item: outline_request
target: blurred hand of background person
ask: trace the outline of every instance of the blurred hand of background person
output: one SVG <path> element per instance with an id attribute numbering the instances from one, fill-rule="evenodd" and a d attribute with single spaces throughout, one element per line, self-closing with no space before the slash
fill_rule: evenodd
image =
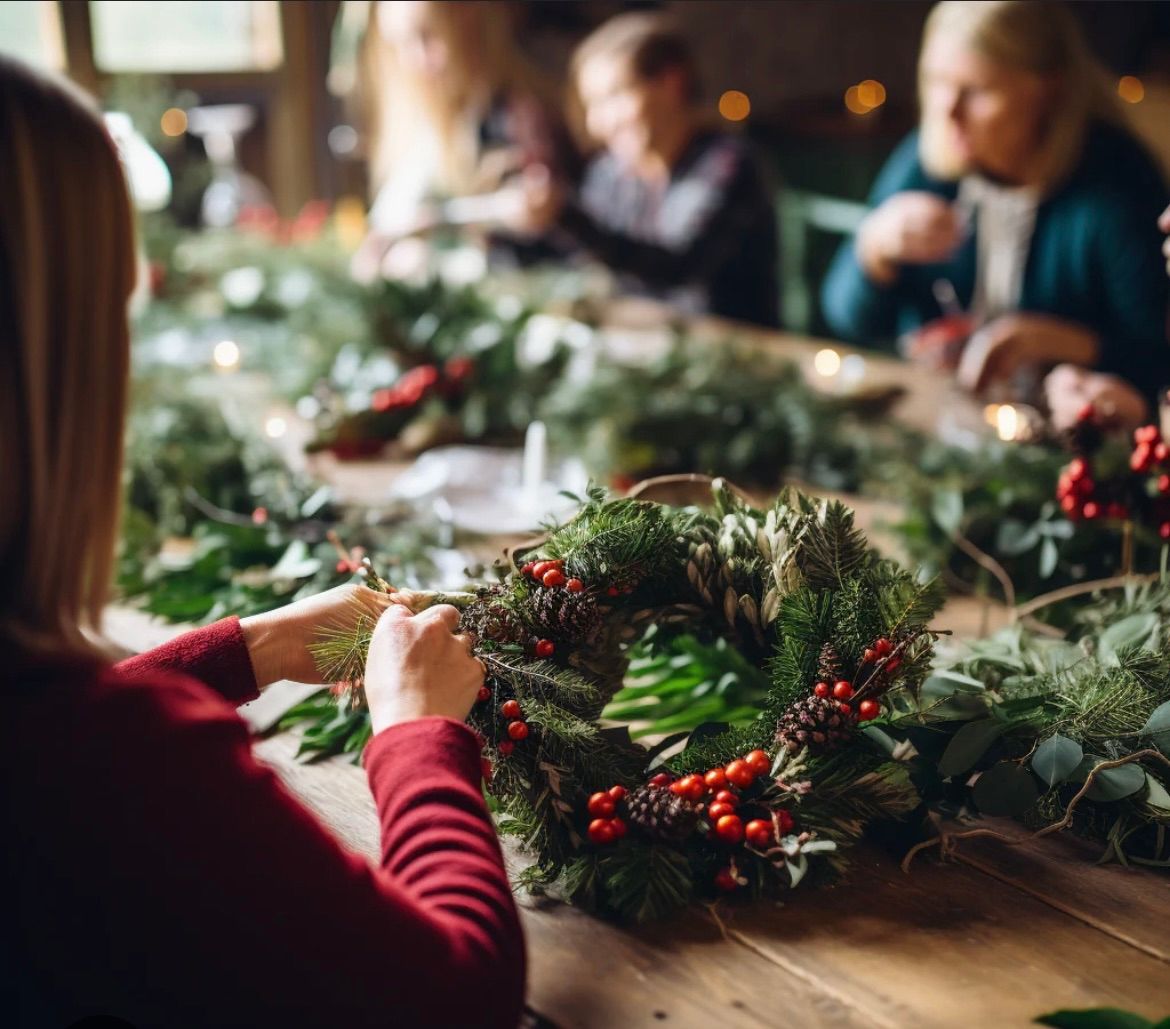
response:
<path id="1" fill-rule="evenodd" d="M 1026 366 L 1044 366 L 1063 363 L 1085 366 L 1092 365 L 1099 355 L 1099 341 L 1095 334 L 1078 324 L 1050 315 L 1020 312 L 1000 316 L 981 328 L 972 336 L 963 352 L 956 374 L 959 384 L 970 392 L 981 393 L 994 384 L 1010 381 L 1017 372 Z"/>
<path id="2" fill-rule="evenodd" d="M 391 595 L 379 593 L 359 584 L 346 584 L 269 612 L 242 618 L 240 624 L 259 689 L 263 689 L 275 682 L 285 680 L 311 684 L 321 681 L 315 662 L 308 648 L 319 639 L 323 627 L 346 630 L 355 626 L 360 618 L 377 619 L 391 602 Z"/>
<path id="3" fill-rule="evenodd" d="M 893 195 L 867 216 L 860 226 L 857 237 L 857 253 L 866 274 L 874 281 L 882 284 L 892 282 L 897 276 L 901 264 L 925 264 L 943 261 L 950 257 L 963 239 L 964 228 L 963 221 L 955 207 L 937 195 L 924 191 L 906 191 Z"/>
<path id="4" fill-rule="evenodd" d="M 471 655 L 469 636 L 453 634 L 459 620 L 459 612 L 451 605 L 437 605 L 414 615 L 403 604 L 391 604 L 379 620 L 372 638 L 366 667 L 365 688 L 374 733 L 399 723 L 428 716 L 441 716 L 461 721 L 466 719 L 484 681 L 483 664 Z"/>
<path id="5" fill-rule="evenodd" d="M 543 234 L 555 225 L 566 203 L 566 191 L 564 185 L 555 179 L 547 167 L 540 165 L 532 165 L 524 170 L 515 183 L 505 189 L 514 202 L 514 210 L 503 218 L 503 228 L 523 236 L 535 236 Z"/>
<path id="6" fill-rule="evenodd" d="M 1149 411 L 1145 399 L 1124 380 L 1116 376 L 1092 371 L 1069 364 L 1062 364 L 1053 369 L 1045 378 L 1043 388 L 1052 427 L 1060 432 L 1073 426 L 1086 405 L 1091 404 L 1107 422 L 1124 427 L 1135 427 L 1147 421 Z"/>

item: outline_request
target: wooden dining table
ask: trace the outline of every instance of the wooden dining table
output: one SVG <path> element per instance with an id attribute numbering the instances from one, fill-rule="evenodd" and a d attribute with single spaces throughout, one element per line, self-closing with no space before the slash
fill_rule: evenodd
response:
<path id="1" fill-rule="evenodd" d="M 642 926 L 614 924 L 548 898 L 518 895 L 528 945 L 528 1024 L 584 1029 L 634 1029 L 638 1027 L 933 1027 L 1016 1027 L 1055 1009 L 1102 1007 L 1131 1009 L 1154 1019 L 1170 1015 L 1170 875 L 1167 870 L 1095 864 L 1101 847 L 1065 834 L 1036 841 L 1014 822 L 988 821 L 1011 840 L 966 839 L 945 862 L 928 851 L 903 871 L 899 856 L 871 843 L 854 848 L 848 873 L 835 886 L 797 889 L 782 903 L 696 905 L 665 921 Z M 305 694 L 306 687 L 278 683 L 240 713 L 256 728 L 255 753 L 346 847 L 377 861 L 379 828 L 363 770 L 345 758 L 308 763 L 298 757 L 298 733 L 270 731 L 280 713 Z M 905 389 L 897 414 L 911 424 L 931 432 L 946 401 L 941 384 L 893 358 L 865 355 L 868 384 L 891 383 Z M 936 622 L 972 638 L 1009 621 L 1012 614 L 986 598 L 952 598 Z M 111 609 L 107 632 L 129 650 L 144 650 L 181 631 L 124 608 Z M 387 480 L 394 469 L 375 461 L 315 467 L 343 496 L 360 503 L 362 491 Z M 829 345 L 780 333 L 751 333 L 755 344 L 791 357 L 815 375 L 815 354 Z M 870 500 L 855 498 L 859 523 L 878 539 L 893 512 Z M 509 850 L 508 860 L 519 866 L 524 855 Z M 392 1024 L 393 996 L 387 996 L 387 1014 Z"/>

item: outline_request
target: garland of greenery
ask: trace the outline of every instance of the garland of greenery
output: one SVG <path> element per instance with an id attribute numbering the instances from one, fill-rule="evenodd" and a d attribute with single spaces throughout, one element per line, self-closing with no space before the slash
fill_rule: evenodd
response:
<path id="1" fill-rule="evenodd" d="M 847 508 L 787 491 L 766 511 L 753 508 L 716 480 L 712 513 L 591 493 L 576 518 L 552 532 L 536 551 L 521 555 L 500 582 L 458 594 L 399 594 L 414 609 L 437 602 L 456 603 L 488 672 L 487 683 L 468 721 L 484 740 L 486 786 L 497 805 L 501 832 L 519 838 L 534 857 L 523 882 L 559 891 L 578 904 L 633 920 L 659 917 L 695 896 L 723 890 L 770 896 L 797 885 L 812 869 L 840 867 L 840 852 L 873 818 L 903 814 L 915 804 L 906 770 L 858 730 L 862 721 L 878 721 L 897 695 L 915 693 L 929 669 L 934 636 L 924 627 L 939 603 L 939 590 L 876 555 L 857 531 Z M 648 750 L 634 743 L 626 726 L 602 727 L 602 708 L 622 689 L 633 646 L 651 625 L 662 636 L 723 640 L 769 684 L 755 719 L 739 728 L 707 724 L 688 734 L 681 751 L 668 759 L 664 745 Z M 325 638 L 316 652 L 324 679 L 344 682 L 330 722 L 357 740 L 368 734 L 361 684 L 371 624 Z"/>

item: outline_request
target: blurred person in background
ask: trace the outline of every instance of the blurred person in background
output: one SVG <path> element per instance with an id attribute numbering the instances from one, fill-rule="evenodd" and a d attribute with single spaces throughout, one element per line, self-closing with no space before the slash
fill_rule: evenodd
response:
<path id="1" fill-rule="evenodd" d="M 778 326 L 778 246 L 772 194 L 757 158 L 742 137 L 721 131 L 709 123 L 690 44 L 668 18 L 657 13 L 631 12 L 607 21 L 581 44 L 572 60 L 571 75 L 585 135 L 600 151 L 587 166 L 580 190 L 573 195 L 556 176 L 534 169 L 520 179 L 524 207 L 513 225 L 518 230 L 564 237 L 615 272 L 627 290 L 665 301 L 686 313 L 708 313 L 767 326 Z"/>
<path id="2" fill-rule="evenodd" d="M 499 225 L 503 218 L 499 190 L 511 177 L 534 165 L 558 179 L 571 177 L 577 162 L 555 93 L 515 44 L 512 11 L 507 5 L 456 0 L 382 0 L 371 5 L 369 23 L 361 44 L 358 91 L 369 133 L 368 155 L 374 200 L 369 214 L 370 234 L 354 261 L 354 273 L 365 280 L 375 276 L 389 249 L 399 241 L 446 224 Z"/>
<path id="3" fill-rule="evenodd" d="M 480 743 L 465 722 L 484 678 L 452 606 L 441 605 L 417 615 L 364 587 L 342 587 L 265 614 L 221 620 L 125 662 L 112 663 L 101 630 L 117 543 L 130 348 L 127 309 L 136 274 L 133 216 L 115 145 L 91 103 L 75 87 L 0 57 L 0 341 L 0 582 L 0 688 L 9 734 L 0 753 L 0 833 L 3 837 L 0 1004 L 7 1025 L 50 1028 L 97 1023 L 142 1026 L 516 1026 L 521 1012 L 525 972 L 523 937 L 501 851 L 481 790 Z M 280 680 L 318 681 L 310 648 L 324 626 L 352 627 L 359 616 L 377 619 L 363 680 L 374 734 L 363 756 L 381 828 L 380 858 L 375 864 L 345 849 L 252 753 L 249 729 L 234 709 Z"/>
<path id="4" fill-rule="evenodd" d="M 1052 3 L 994 0 L 976 3 L 939 2 L 927 20 L 919 66 L 920 126 L 891 156 L 872 190 L 870 214 L 840 251 L 823 286 L 822 303 L 829 325 L 842 336 L 860 343 L 919 328 L 941 315 L 940 298 L 964 309 L 966 326 L 976 328 L 958 361 L 957 380 L 971 391 L 1036 389 L 1040 375 L 1057 365 L 1069 365 L 1045 392 L 1096 385 L 1109 391 L 1131 421 L 1135 406 L 1152 400 L 1156 387 L 1170 383 L 1170 345 L 1167 338 L 1168 283 L 1161 266 L 1156 221 L 1169 193 L 1154 162 L 1124 125 L 1119 105 L 1070 11 Z M 1109 377 L 1089 380 L 1077 368 L 1102 371 Z"/>

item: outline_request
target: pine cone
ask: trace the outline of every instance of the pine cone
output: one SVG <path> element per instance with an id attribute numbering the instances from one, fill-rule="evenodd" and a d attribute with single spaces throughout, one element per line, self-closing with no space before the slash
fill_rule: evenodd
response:
<path id="1" fill-rule="evenodd" d="M 536 635 L 568 643 L 589 643 L 596 639 L 602 624 L 602 614 L 598 606 L 596 596 L 589 592 L 572 592 L 562 588 L 538 588 L 532 594 L 525 610 L 531 628 Z"/>
<path id="2" fill-rule="evenodd" d="M 832 643 L 825 642 L 819 656 L 817 676 L 819 681 L 827 682 L 831 684 L 841 677 L 841 661 L 838 651 Z"/>
<path id="3" fill-rule="evenodd" d="M 627 822 L 652 839 L 667 841 L 681 841 L 693 832 L 698 822 L 698 813 L 695 806 L 671 792 L 667 787 L 643 786 L 631 792 L 627 799 Z"/>
<path id="4" fill-rule="evenodd" d="M 504 643 L 518 643 L 524 640 L 527 634 L 521 621 L 511 609 L 502 602 L 501 598 L 505 591 L 503 587 L 490 587 L 479 592 L 477 600 L 462 611 L 458 631 L 472 634 L 478 639 Z"/>
<path id="5" fill-rule="evenodd" d="M 778 720 L 776 740 L 793 753 L 806 746 L 814 753 L 832 750 L 844 743 L 851 735 L 855 725 L 852 718 L 841 713 L 837 701 L 813 695 L 794 702 Z"/>

